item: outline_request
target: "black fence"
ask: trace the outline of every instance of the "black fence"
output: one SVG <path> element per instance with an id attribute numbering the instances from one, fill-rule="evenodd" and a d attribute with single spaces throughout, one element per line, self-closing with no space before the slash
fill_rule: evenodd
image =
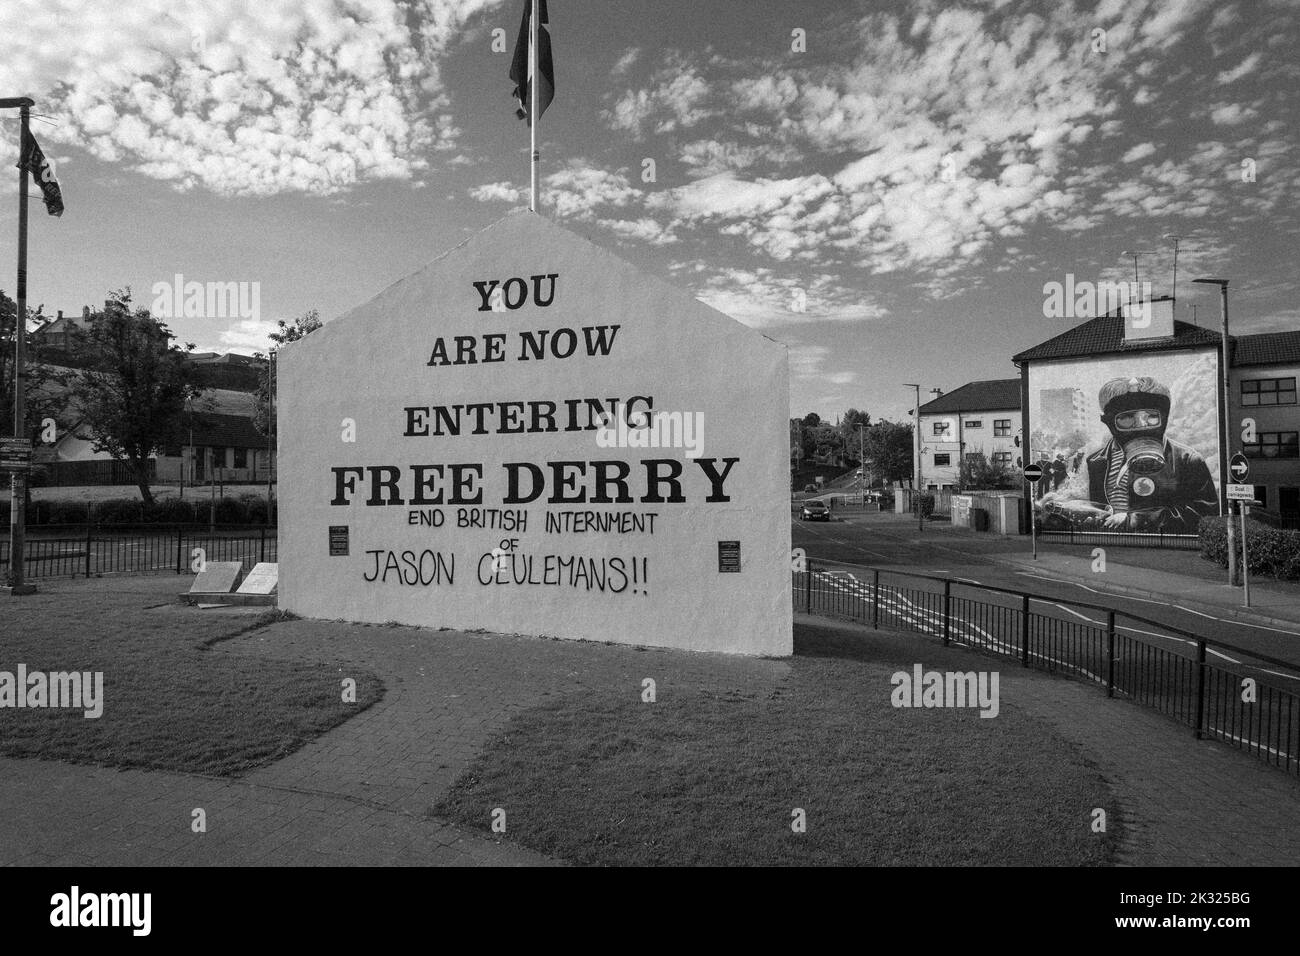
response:
<path id="1" fill-rule="evenodd" d="M 810 560 L 806 570 L 793 572 L 795 609 L 941 637 L 943 643 L 964 646 L 1017 661 L 1021 664 L 1106 688 L 1108 696 L 1128 698 L 1190 727 L 1199 738 L 1212 738 L 1244 750 L 1290 774 L 1300 774 L 1300 667 L 1253 651 L 1215 642 L 1172 626 L 1096 604 L 1040 598 L 1024 592 L 902 572 L 842 564 L 816 566 Z M 1141 625 L 1141 637 L 1133 629 L 1120 621 Z M 1078 611 L 1091 611 L 1099 621 Z"/>
<path id="2" fill-rule="evenodd" d="M 277 539 L 275 526 L 210 527 L 206 525 L 84 526 L 27 527 L 24 542 L 24 573 L 27 578 L 98 575 L 129 572 L 184 573 L 192 571 L 200 561 L 243 561 L 247 565 L 260 561 L 277 561 Z M 0 580 L 7 579 L 9 573 L 10 541 L 7 531 L 0 539 Z"/>
<path id="3" fill-rule="evenodd" d="M 1193 534 L 1168 534 L 1161 532 L 1119 532 L 1076 530 L 1044 530 L 1039 528 L 1037 532 L 1042 541 L 1084 545 L 1198 550 L 1200 546 L 1199 536 Z"/>
<path id="4" fill-rule="evenodd" d="M 51 487 L 105 485 L 135 486 L 139 480 L 126 462 L 118 460 L 89 460 L 85 461 L 64 461 L 48 462 L 40 465 L 39 484 Z M 148 480 L 152 484 L 157 482 L 157 461 L 151 458 L 147 463 Z"/>

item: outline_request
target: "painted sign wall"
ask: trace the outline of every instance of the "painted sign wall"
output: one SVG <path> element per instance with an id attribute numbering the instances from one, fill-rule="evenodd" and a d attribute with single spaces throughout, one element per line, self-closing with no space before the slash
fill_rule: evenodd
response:
<path id="1" fill-rule="evenodd" d="M 788 377 L 786 348 L 538 215 L 523 210 L 510 215 L 359 307 L 282 351 L 279 363 L 280 608 L 306 616 L 471 629 L 751 654 L 786 655 L 792 650 L 788 476 Z"/>
<path id="2" fill-rule="evenodd" d="M 1138 356 L 1114 356 L 1029 365 L 1030 448 L 1025 460 L 1040 463 L 1045 475 L 1034 487 L 1035 509 L 1044 530 L 1084 530 L 1194 533 L 1201 517 L 1219 514 L 1218 354 L 1211 350 L 1196 352 L 1160 352 Z"/>

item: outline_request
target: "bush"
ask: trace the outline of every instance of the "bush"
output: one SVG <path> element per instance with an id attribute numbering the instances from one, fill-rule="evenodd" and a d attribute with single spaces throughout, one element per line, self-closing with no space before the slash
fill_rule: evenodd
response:
<path id="1" fill-rule="evenodd" d="M 229 525 L 246 524 L 247 507 L 245 502 L 240 499 L 223 497 L 216 500 L 215 513 L 215 522 L 220 525 Z"/>
<path id="2" fill-rule="evenodd" d="M 95 503 L 90 512 L 91 520 L 99 524 L 138 524 L 145 520 L 145 511 L 143 502 L 139 500 L 127 499 L 109 499 Z"/>
<path id="3" fill-rule="evenodd" d="M 1249 573 L 1257 575 L 1268 575 L 1279 580 L 1300 580 L 1300 532 L 1273 528 L 1250 518 L 1246 528 L 1249 550 Z M 1199 522 L 1198 531 L 1201 556 L 1223 567 L 1228 565 L 1227 537 L 1224 517 L 1206 517 Z M 1241 528 L 1239 520 L 1234 520 L 1235 559 L 1240 565 L 1242 553 Z"/>
<path id="4" fill-rule="evenodd" d="M 35 503 L 36 517 L 36 522 L 57 525 L 67 525 L 86 524 L 89 520 L 89 505 L 86 501 L 68 500 L 53 500 Z"/>
<path id="5" fill-rule="evenodd" d="M 146 516 L 146 520 L 152 523 L 175 524 L 188 524 L 196 521 L 194 501 L 190 499 L 169 498 L 155 501 L 153 508 Z"/>
<path id="6" fill-rule="evenodd" d="M 253 524 L 265 524 L 267 516 L 267 503 L 264 498 L 253 495 L 242 495 L 239 500 L 243 505 L 246 523 Z"/>

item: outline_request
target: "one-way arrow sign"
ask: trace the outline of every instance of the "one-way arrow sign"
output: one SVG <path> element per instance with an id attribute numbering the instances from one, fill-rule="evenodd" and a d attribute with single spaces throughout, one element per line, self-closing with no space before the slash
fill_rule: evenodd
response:
<path id="1" fill-rule="evenodd" d="M 1248 476 L 1250 467 L 1248 459 L 1242 453 L 1238 453 L 1231 456 L 1229 467 L 1229 472 L 1235 483 L 1243 483 Z"/>

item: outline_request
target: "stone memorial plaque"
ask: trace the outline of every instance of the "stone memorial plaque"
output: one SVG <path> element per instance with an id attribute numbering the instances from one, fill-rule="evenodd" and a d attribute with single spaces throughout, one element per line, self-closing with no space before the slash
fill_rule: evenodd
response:
<path id="1" fill-rule="evenodd" d="M 718 541 L 718 569 L 720 573 L 737 573 L 741 571 L 740 541 Z"/>
<path id="2" fill-rule="evenodd" d="M 203 571 L 198 574 L 190 589 L 190 593 L 229 593 L 234 590 L 242 569 L 242 561 L 234 562 L 207 562 Z"/>
<path id="3" fill-rule="evenodd" d="M 278 582 L 278 564 L 273 562 L 258 562 L 239 586 L 237 593 L 246 594 L 272 594 L 276 593 Z"/>

